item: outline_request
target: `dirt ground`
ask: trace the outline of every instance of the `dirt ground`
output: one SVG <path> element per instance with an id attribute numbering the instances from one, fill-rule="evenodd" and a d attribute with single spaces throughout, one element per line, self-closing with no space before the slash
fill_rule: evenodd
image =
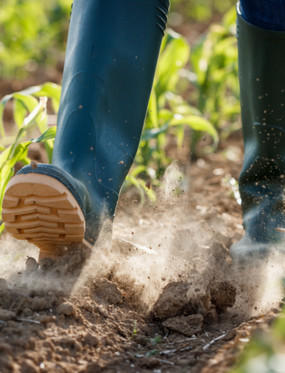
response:
<path id="1" fill-rule="evenodd" d="M 261 328 L 266 329 L 278 312 L 282 296 L 278 284 L 278 273 L 283 272 L 278 265 L 278 256 L 259 263 L 255 262 L 244 265 L 235 265 L 229 255 L 229 247 L 242 236 L 241 213 L 234 182 L 240 170 L 242 158 L 241 139 L 236 135 L 220 148 L 219 152 L 199 159 L 194 164 L 187 161 L 173 163 L 167 170 L 161 190 L 157 191 L 158 200 L 156 205 L 146 201 L 141 205 L 136 190 L 129 190 L 122 194 L 115 219 L 112 243 L 102 236 L 91 254 L 81 251 L 64 258 L 58 264 L 47 259 L 39 264 L 37 260 L 37 249 L 24 243 L 15 241 L 5 234 L 1 237 L 0 302 L 0 372 L 26 373 L 49 372 L 152 372 L 156 373 L 177 372 L 228 372 L 255 330 Z"/>

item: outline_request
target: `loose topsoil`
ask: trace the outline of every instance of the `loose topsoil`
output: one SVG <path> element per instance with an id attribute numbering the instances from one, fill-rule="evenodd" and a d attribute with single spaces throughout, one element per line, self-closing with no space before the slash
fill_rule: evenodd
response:
<path id="1" fill-rule="evenodd" d="M 254 330 L 267 326 L 278 312 L 279 294 L 270 299 L 264 296 L 266 289 L 263 267 L 266 263 L 252 263 L 248 265 L 235 265 L 229 255 L 229 247 L 242 236 L 241 210 L 234 195 L 235 190 L 232 178 L 237 178 L 241 166 L 242 156 L 241 139 L 237 137 L 229 140 L 217 153 L 202 158 L 193 163 L 184 159 L 184 163 L 171 165 L 168 170 L 156 204 L 145 203 L 141 206 L 136 190 L 130 190 L 122 194 L 115 221 L 112 243 L 103 236 L 91 254 L 83 251 L 75 252 L 57 262 L 47 259 L 37 263 L 37 249 L 26 244 L 12 240 L 5 233 L 1 239 L 0 322 L 0 372 L 38 373 L 43 372 L 206 372 L 227 372 L 237 359 L 240 350 L 244 348 Z M 187 175 L 183 180 L 178 175 L 180 169 Z"/>

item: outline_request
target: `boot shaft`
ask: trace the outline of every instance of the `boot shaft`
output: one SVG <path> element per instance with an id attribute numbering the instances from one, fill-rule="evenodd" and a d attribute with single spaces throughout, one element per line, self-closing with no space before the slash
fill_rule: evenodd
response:
<path id="1" fill-rule="evenodd" d="M 284 204 L 283 200 L 285 181 L 285 98 L 285 32 L 272 31 L 259 28 L 248 23 L 238 14 L 239 73 L 242 121 L 244 144 L 244 161 L 239 182 L 242 204 L 245 232 L 250 238 L 257 241 L 266 242 L 279 241 L 281 235 L 276 229 L 284 225 Z"/>
<path id="2" fill-rule="evenodd" d="M 66 170 L 92 188 L 94 178 L 105 189 L 118 194 L 127 173 L 133 161 L 138 146 L 150 93 L 161 42 L 166 23 L 169 0 L 76 0 L 73 6 L 67 48 L 60 109 L 58 119 L 58 127 L 53 159 L 53 164 Z M 82 161 L 82 167 L 78 167 L 78 160 Z M 98 192 L 98 186 L 94 182 L 94 187 Z"/>
<path id="3" fill-rule="evenodd" d="M 238 21 L 239 74 L 243 131 L 245 143 L 245 158 L 252 153 L 271 158 L 278 158 L 280 154 L 284 151 L 285 115 L 285 32 L 265 30 L 247 23 L 240 15 Z"/>

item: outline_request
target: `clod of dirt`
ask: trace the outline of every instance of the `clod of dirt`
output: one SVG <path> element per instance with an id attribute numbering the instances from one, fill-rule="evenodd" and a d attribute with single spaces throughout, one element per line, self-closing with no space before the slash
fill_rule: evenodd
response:
<path id="1" fill-rule="evenodd" d="M 39 371 L 38 367 L 34 364 L 34 362 L 28 359 L 25 361 L 23 361 L 21 371 L 21 373 L 35 373 L 39 372 Z"/>
<path id="2" fill-rule="evenodd" d="M 183 282 L 173 282 L 166 285 L 161 294 L 153 306 L 152 311 L 153 316 L 157 319 L 164 320 L 173 317 L 183 315 L 200 314 L 205 317 L 211 309 L 212 305 L 209 291 L 205 293 L 193 291 L 190 284 Z"/>
<path id="3" fill-rule="evenodd" d="M 6 321 L 12 319 L 16 317 L 16 313 L 12 311 L 7 310 L 2 308 L 0 308 L 0 320 L 2 321 Z"/>
<path id="4" fill-rule="evenodd" d="M 94 293 L 95 299 L 96 297 L 98 301 L 104 301 L 110 304 L 116 305 L 122 303 L 123 299 L 123 297 L 122 293 L 115 283 L 112 282 L 106 279 L 101 279 L 103 280 L 97 280 L 93 283 L 94 289 Z"/>
<path id="5" fill-rule="evenodd" d="M 218 313 L 222 313 L 225 312 L 228 307 L 232 307 L 234 305 L 236 297 L 236 289 L 233 285 L 226 281 L 221 281 L 223 282 L 218 282 L 210 283 L 208 286 L 209 292 L 210 290 L 211 300 L 212 304 L 214 304 Z"/>
<path id="6" fill-rule="evenodd" d="M 89 345 L 91 347 L 95 347 L 97 346 L 99 342 L 98 338 L 94 335 L 90 334 L 92 333 L 87 333 L 84 339 L 84 344 Z"/>
<path id="7" fill-rule="evenodd" d="M 142 366 L 147 367 L 145 368 L 150 368 L 152 370 L 160 367 L 161 366 L 161 362 L 159 361 L 160 360 L 154 357 L 152 357 L 150 358 L 145 360 L 142 364 Z"/>
<path id="8" fill-rule="evenodd" d="M 95 362 L 91 362 L 93 363 L 89 363 L 86 369 L 85 368 L 84 373 L 91 373 L 102 372 L 103 370 L 103 368 L 99 363 Z M 83 371 L 81 371 L 82 373 L 83 373 Z"/>
<path id="9" fill-rule="evenodd" d="M 194 296 L 188 293 L 188 297 L 189 301 L 186 305 L 184 309 L 184 314 L 188 315 L 191 314 L 200 314 L 205 317 L 211 309 L 212 305 L 211 304 L 210 293 L 208 292 L 206 293 L 199 293 Z"/>
<path id="10" fill-rule="evenodd" d="M 187 293 L 190 287 L 189 283 L 181 282 L 173 282 L 166 285 L 163 290 L 161 294 L 153 306 L 152 309 L 153 316 L 158 319 L 163 320 L 173 317 L 177 316 L 183 309 L 189 301 L 187 298 Z"/>
<path id="11" fill-rule="evenodd" d="M 30 306 L 33 311 L 40 311 L 48 308 L 48 304 L 45 298 L 36 296 L 32 299 L 31 306 Z"/>
<path id="12" fill-rule="evenodd" d="M 58 313 L 65 316 L 72 316 L 76 314 L 76 312 L 75 308 L 72 303 L 68 302 L 63 302 L 58 308 Z"/>
<path id="13" fill-rule="evenodd" d="M 185 335 L 189 337 L 190 337 L 195 334 L 202 332 L 203 328 L 203 324 L 204 320 L 203 316 L 199 314 L 194 314 L 196 315 L 184 316 L 170 318 L 163 322 L 162 325 L 166 328 L 171 330 Z"/>

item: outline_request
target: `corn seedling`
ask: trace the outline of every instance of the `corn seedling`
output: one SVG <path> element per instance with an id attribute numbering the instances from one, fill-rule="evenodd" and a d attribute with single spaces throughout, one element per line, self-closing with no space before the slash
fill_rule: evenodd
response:
<path id="1" fill-rule="evenodd" d="M 0 216 L 2 211 L 2 202 L 6 187 L 10 179 L 13 176 L 15 164 L 19 162 L 23 165 L 29 164 L 31 161 L 28 156 L 28 148 L 32 143 L 39 142 L 44 142 L 46 151 L 49 160 L 51 160 L 53 145 L 53 141 L 56 131 L 56 127 L 48 127 L 48 119 L 46 109 L 47 98 L 50 98 L 54 111 L 58 110 L 60 94 L 60 87 L 51 83 L 47 83 L 42 86 L 32 87 L 26 90 L 5 96 L 0 102 L 0 133 L 1 137 L 0 142 L 0 209 Z M 16 127 L 16 133 L 12 136 L 8 136 L 3 121 L 3 116 L 6 105 L 13 100 L 13 114 Z M 35 130 L 35 126 L 40 135 L 34 139 L 25 139 L 31 130 Z M 4 228 L 3 223 L 0 227 L 0 233 L 2 233 Z M 11 130 L 15 133 L 15 127 Z"/>

